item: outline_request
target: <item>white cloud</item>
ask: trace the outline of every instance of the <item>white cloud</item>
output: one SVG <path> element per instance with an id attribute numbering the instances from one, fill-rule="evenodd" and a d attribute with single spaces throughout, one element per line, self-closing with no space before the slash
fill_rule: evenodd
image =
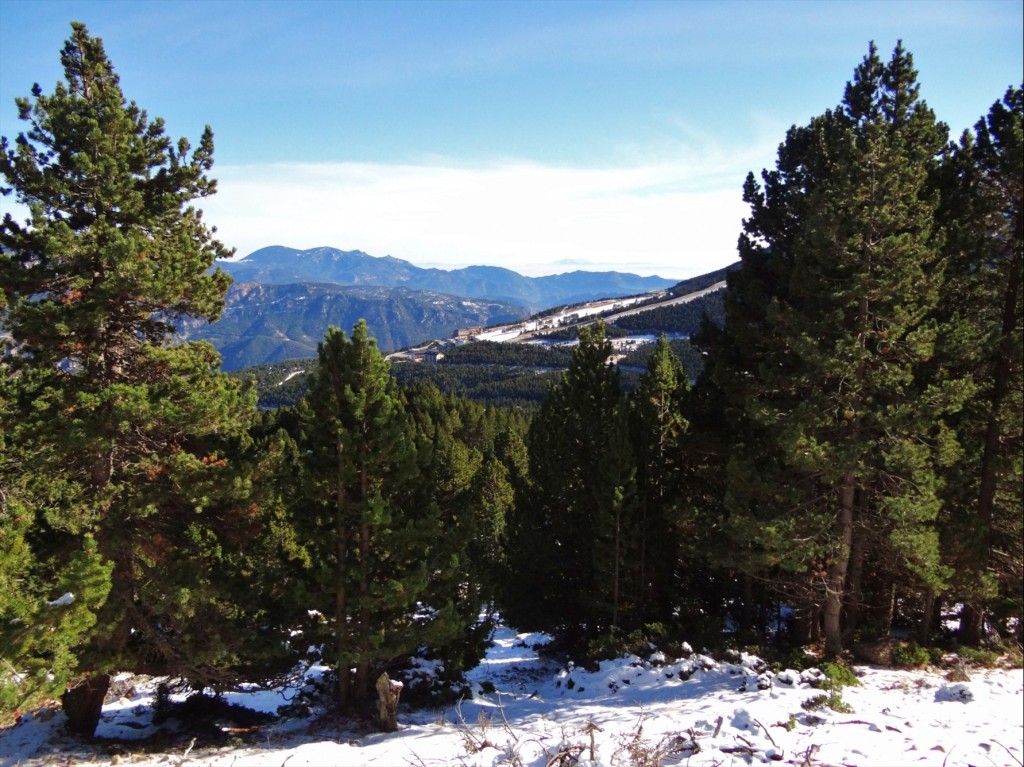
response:
<path id="1" fill-rule="evenodd" d="M 333 164 L 277 164 L 257 166 L 217 166 L 218 194 L 203 203 L 206 221 L 219 227 L 218 236 L 242 255 L 274 243 L 303 249 L 322 245 L 362 250 L 376 256 L 391 255 L 422 265 L 453 267 L 483 264 L 504 266 L 528 275 L 548 274 L 580 268 L 624 270 L 678 278 L 710 271 L 736 260 L 736 240 L 745 210 L 740 197 L 743 170 L 723 171 L 720 157 L 708 162 L 706 158 L 602 168 L 567 168 L 513 160 L 474 166 L 439 160 L 418 164 L 339 163 Z"/>

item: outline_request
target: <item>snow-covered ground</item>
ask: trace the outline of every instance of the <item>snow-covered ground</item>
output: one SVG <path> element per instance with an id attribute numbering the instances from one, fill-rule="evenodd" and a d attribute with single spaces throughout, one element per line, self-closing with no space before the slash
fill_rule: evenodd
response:
<path id="1" fill-rule="evenodd" d="M 723 662 L 697 653 L 675 661 L 656 653 L 604 662 L 596 672 L 558 666 L 539 658 L 533 648 L 546 638 L 499 627 L 484 661 L 468 675 L 474 695 L 445 710 L 400 710 L 398 733 L 373 733 L 364 728 L 344 728 L 313 712 L 265 725 L 241 745 L 214 749 L 188 748 L 188 737 L 178 737 L 166 753 L 146 753 L 131 741 L 156 733 L 163 725 L 153 723 L 154 682 L 131 686 L 119 679 L 122 697 L 107 703 L 96 735 L 108 740 L 90 748 L 63 732 L 62 716 L 46 709 L 25 716 L 18 724 L 0 732 L 0 765 L 82 764 L 183 765 L 222 767 L 353 765 L 465 766 L 470 767 L 574 765 L 740 765 L 744 764 L 837 765 L 1021 765 L 1024 754 L 1024 677 L 1021 669 L 969 669 L 969 682 L 948 682 L 939 671 L 903 671 L 857 666 L 860 686 L 843 688 L 841 696 L 853 711 L 844 713 L 801 705 L 823 692 L 812 686 L 816 670 L 769 672 L 758 658 L 740 653 Z M 229 701 L 272 713 L 300 692 L 296 689 L 230 694 Z M 312 669 L 313 682 L 324 670 Z"/>

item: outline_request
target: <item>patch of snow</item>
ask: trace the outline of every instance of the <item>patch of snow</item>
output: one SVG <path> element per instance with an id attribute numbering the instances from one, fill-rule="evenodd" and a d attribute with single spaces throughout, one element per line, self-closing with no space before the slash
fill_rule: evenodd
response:
<path id="1" fill-rule="evenodd" d="M 298 767 L 317 765 L 464 765 L 484 767 L 506 764 L 543 767 L 562 754 L 562 764 L 627 767 L 647 753 L 651 763 L 684 764 L 693 767 L 780 762 L 784 764 L 944 764 L 950 767 L 984 764 L 1020 764 L 1024 746 L 1024 670 L 973 670 L 969 684 L 949 684 L 940 673 L 857 667 L 861 686 L 844 688 L 840 695 L 855 713 L 839 713 L 823 707 L 808 712 L 802 704 L 822 692 L 811 685 L 822 676 L 818 670 L 771 672 L 759 657 L 737 652 L 721 662 L 701 653 L 675 659 L 655 650 L 645 659 L 633 654 L 602 662 L 596 670 L 554 663 L 536 652 L 551 638 L 499 625 L 483 661 L 466 675 L 471 694 L 455 705 L 435 711 L 400 708 L 398 733 L 368 733 L 354 722 L 326 719 L 322 691 L 328 687 L 324 667 L 314 667 L 285 687 L 275 690 L 244 690 L 226 695 L 227 700 L 265 712 L 284 711 L 297 700 L 321 701 L 263 728 L 254 740 L 233 749 L 194 749 L 187 760 L 180 758 L 185 745 L 166 754 L 134 753 L 124 761 L 143 767 L 180 763 L 217 767 Z M 46 758 L 54 763 L 93 761 L 87 745 L 65 734 L 51 708 L 24 715 L 16 725 L 0 731 L 0 766 L 27 764 Z M 157 680 L 127 681 L 123 696 L 106 704 L 98 734 L 105 737 L 146 737 L 168 725 L 154 723 L 152 714 Z M 438 663 L 417 659 L 411 679 L 433 677 L 441 671 Z"/>
<path id="2" fill-rule="evenodd" d="M 280 386 L 297 376 L 305 373 L 305 370 L 297 370 L 289 373 L 277 386 Z"/>
<path id="3" fill-rule="evenodd" d="M 957 683 L 940 687 L 935 694 L 935 700 L 940 702 L 945 701 L 954 701 L 966 703 L 970 702 L 974 700 L 974 693 L 968 684 L 964 683 Z"/>

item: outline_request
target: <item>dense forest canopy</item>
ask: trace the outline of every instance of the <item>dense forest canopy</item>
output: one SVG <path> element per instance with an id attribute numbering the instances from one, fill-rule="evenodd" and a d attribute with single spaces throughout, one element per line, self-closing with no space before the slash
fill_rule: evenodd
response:
<path id="1" fill-rule="evenodd" d="M 872 44 L 835 107 L 786 133 L 774 168 L 749 176 L 742 190 L 749 209 L 725 291 L 700 303 L 578 329 L 571 350 L 475 344 L 453 350 L 444 366 L 390 366 L 364 324 L 327 330 L 315 360 L 288 368 L 291 390 L 261 410 L 245 378 L 226 376 L 208 343 L 174 343 L 175 319 L 217 319 L 229 281 L 214 263 L 228 253 L 193 205 L 214 193 L 212 130 L 194 148 L 126 98 L 101 42 L 76 22 L 61 56 L 65 79 L 48 95 L 37 86 L 16 104 L 26 132 L 2 141 L 3 191 L 27 206 L 28 220 L 0 222 L 0 319 L 13 340 L 0 363 L 0 702 L 7 713 L 60 694 L 74 729 L 92 734 L 112 672 L 170 675 L 197 692 L 271 682 L 297 665 L 320 660 L 332 668 L 339 712 L 363 712 L 381 673 L 399 674 L 417 650 L 440 660 L 450 683 L 480 659 L 496 609 L 525 629 L 546 630 L 561 651 L 584 661 L 683 636 L 711 645 L 752 641 L 784 651 L 805 646 L 837 660 L 905 631 L 922 645 L 1022 641 L 1022 204 L 1024 95 L 1014 86 L 956 141 L 923 101 L 911 55 L 899 44 L 886 61 Z M 691 341 L 660 339 L 620 369 L 608 364 L 615 332 L 676 330 L 682 322 Z"/>

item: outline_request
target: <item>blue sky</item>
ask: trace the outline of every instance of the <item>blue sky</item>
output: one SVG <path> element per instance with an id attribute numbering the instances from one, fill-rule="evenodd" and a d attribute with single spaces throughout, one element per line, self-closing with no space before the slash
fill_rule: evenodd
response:
<path id="1" fill-rule="evenodd" d="M 273 243 L 302 248 L 326 245 L 400 257 L 424 266 L 502 265 L 531 275 L 576 269 L 618 269 L 681 279 L 734 262 L 742 215 L 741 186 L 747 171 L 771 166 L 786 129 L 838 104 L 846 82 L 874 39 L 886 58 L 900 38 L 915 57 L 924 98 L 955 135 L 972 125 L 1009 86 L 1024 81 L 1024 21 L 1021 0 L 758 1 L 642 0 L 631 2 L 546 1 L 400 2 L 177 0 L 0 0 L 0 134 L 11 137 L 21 130 L 12 101 L 39 82 L 48 92 L 60 77 L 59 51 L 75 18 L 103 40 L 128 98 L 166 121 L 169 134 L 197 139 L 206 123 L 215 129 L 218 195 L 202 203 L 207 219 L 240 255 Z"/>

